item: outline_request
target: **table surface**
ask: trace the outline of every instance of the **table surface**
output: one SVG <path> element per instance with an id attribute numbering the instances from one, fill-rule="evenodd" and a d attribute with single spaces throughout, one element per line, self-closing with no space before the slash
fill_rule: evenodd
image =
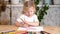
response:
<path id="1" fill-rule="evenodd" d="M 52 26 L 43 26 L 44 31 L 48 32 L 52 34 L 60 34 L 60 27 Z M 18 27 L 17 27 L 13 25 L 0 25 L 0 32 L 4 32 L 10 30 L 17 30 Z"/>

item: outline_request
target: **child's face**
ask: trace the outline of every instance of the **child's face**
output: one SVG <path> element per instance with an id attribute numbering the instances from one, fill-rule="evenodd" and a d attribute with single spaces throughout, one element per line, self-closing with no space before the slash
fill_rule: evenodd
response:
<path id="1" fill-rule="evenodd" d="M 26 15 L 30 17 L 31 16 L 33 15 L 35 11 L 34 7 L 29 7 L 25 13 Z"/>

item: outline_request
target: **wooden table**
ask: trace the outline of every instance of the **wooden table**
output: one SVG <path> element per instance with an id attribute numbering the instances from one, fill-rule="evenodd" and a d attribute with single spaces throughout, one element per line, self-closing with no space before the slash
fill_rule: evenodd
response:
<path id="1" fill-rule="evenodd" d="M 60 34 L 60 27 L 50 26 L 43 26 L 44 31 L 49 32 L 51 34 Z M 19 27 L 17 27 L 13 25 L 0 25 L 0 32 L 5 32 L 9 30 L 15 30 Z"/>
<path id="2" fill-rule="evenodd" d="M 0 25 L 0 32 L 5 32 L 9 30 L 16 30 L 18 28 L 16 26 L 12 25 Z"/>
<path id="3" fill-rule="evenodd" d="M 60 34 L 60 27 L 52 26 L 44 26 L 44 31 L 48 32 L 52 34 Z"/>

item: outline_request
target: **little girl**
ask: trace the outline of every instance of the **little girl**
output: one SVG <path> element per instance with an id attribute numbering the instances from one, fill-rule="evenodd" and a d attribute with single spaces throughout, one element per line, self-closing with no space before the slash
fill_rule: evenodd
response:
<path id="1" fill-rule="evenodd" d="M 26 27 L 35 26 L 39 26 L 39 22 L 36 15 L 35 14 L 35 7 L 34 2 L 30 1 L 26 1 L 24 4 L 23 9 L 23 14 L 19 17 L 15 23 L 16 26 L 21 27 Z"/>

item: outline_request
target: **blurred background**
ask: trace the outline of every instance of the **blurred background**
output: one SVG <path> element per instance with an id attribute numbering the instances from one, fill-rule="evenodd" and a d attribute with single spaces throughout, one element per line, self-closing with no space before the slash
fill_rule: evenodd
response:
<path id="1" fill-rule="evenodd" d="M 14 24 L 16 20 L 22 13 L 23 7 L 23 3 L 26 1 L 30 1 L 28 0 L 0 0 L 0 25 L 10 25 Z M 44 15 L 44 19 L 41 19 L 43 20 L 39 23 L 42 25 L 55 26 L 60 26 L 60 0 L 38 0 L 40 1 L 38 5 L 40 9 L 42 6 L 42 4 L 43 6 L 46 2 L 47 4 L 49 7 L 50 8 L 46 11 L 47 13 L 47 15 Z M 33 1 L 34 1 L 35 0 L 33 0 Z"/>

